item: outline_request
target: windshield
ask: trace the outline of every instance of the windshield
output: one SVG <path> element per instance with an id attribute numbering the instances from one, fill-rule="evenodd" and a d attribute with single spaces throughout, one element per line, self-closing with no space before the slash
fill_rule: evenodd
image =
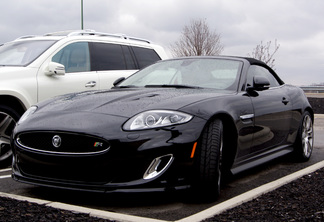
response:
<path id="1" fill-rule="evenodd" d="M 189 87 L 210 88 L 224 90 L 237 90 L 238 79 L 241 71 L 242 63 L 241 61 L 213 58 L 185 58 L 183 59 L 167 60 L 156 63 L 136 73 L 125 80 L 116 87 L 156 87 L 160 86 L 164 87 L 168 87 L 172 86 L 177 87 Z"/>
<path id="2" fill-rule="evenodd" d="M 33 61 L 38 57 L 56 41 L 52 40 L 45 40 L 39 41 L 41 40 L 35 41 L 19 41 L 7 43 L 1 46 L 0 47 L 0 66 L 23 66 L 27 65 Z"/>

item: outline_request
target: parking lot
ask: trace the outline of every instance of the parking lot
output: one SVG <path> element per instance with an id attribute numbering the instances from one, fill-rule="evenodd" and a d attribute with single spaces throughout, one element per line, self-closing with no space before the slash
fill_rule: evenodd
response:
<path id="1" fill-rule="evenodd" d="M 39 187 L 15 182 L 10 178 L 11 168 L 0 169 L 0 192 L 35 198 L 53 202 L 57 202 L 81 206 L 94 209 L 123 214 L 170 221 L 178 220 L 187 217 L 237 196 L 250 190 L 293 173 L 297 171 L 320 162 L 324 159 L 324 140 L 321 136 L 324 132 L 324 115 L 316 115 L 314 128 L 315 130 L 315 144 L 313 154 L 309 162 L 303 163 L 297 163 L 288 156 L 279 159 L 257 168 L 236 176 L 226 183 L 222 189 L 220 198 L 216 201 L 211 203 L 202 203 L 196 200 L 185 192 L 138 194 L 98 194 L 70 191 L 66 191 Z"/>

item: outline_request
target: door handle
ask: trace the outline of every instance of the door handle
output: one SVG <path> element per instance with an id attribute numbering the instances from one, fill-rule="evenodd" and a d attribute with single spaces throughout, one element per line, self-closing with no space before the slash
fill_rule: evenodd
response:
<path id="1" fill-rule="evenodd" d="M 284 96 L 282 99 L 282 104 L 283 102 L 285 106 L 286 105 L 289 103 L 289 99 L 288 101 Z"/>
<path id="2" fill-rule="evenodd" d="M 85 87 L 95 87 L 96 86 L 96 82 L 95 81 L 91 81 L 87 83 L 86 82 Z"/>

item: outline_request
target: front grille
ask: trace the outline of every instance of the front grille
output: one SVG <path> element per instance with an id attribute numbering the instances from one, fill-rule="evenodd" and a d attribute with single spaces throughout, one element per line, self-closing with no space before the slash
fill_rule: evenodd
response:
<path id="1" fill-rule="evenodd" d="M 51 153 L 83 154 L 96 153 L 100 153 L 104 152 L 108 150 L 110 146 L 109 142 L 101 138 L 96 137 L 87 135 L 71 133 L 67 132 L 29 132 L 18 135 L 16 141 L 22 148 Z"/>

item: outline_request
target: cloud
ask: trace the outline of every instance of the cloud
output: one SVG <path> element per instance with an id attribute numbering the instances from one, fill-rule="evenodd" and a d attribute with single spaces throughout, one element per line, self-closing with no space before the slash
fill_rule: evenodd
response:
<path id="1" fill-rule="evenodd" d="M 221 34 L 221 40 L 225 47 L 223 54 L 245 56 L 253 50 L 261 41 L 265 42 L 277 40 L 280 45 L 279 51 L 276 55 L 276 71 L 283 76 L 286 82 L 300 85 L 323 82 L 321 75 L 323 71 L 322 59 L 324 51 L 323 34 L 324 27 L 323 18 L 324 1 L 320 0 L 309 1 L 305 0 L 248 0 L 244 1 L 238 0 L 139 0 L 135 1 L 127 0 L 84 0 L 84 28 L 109 33 L 122 33 L 148 39 L 163 45 L 166 49 L 179 38 L 183 27 L 193 19 L 205 18 L 211 29 Z M 2 2 L 2 12 L 0 16 L 0 43 L 10 41 L 20 36 L 34 34 L 42 34 L 55 31 L 77 29 L 81 29 L 81 0 L 56 0 L 55 2 L 47 0 L 11 0 Z M 305 74 L 312 78 L 304 78 Z"/>

